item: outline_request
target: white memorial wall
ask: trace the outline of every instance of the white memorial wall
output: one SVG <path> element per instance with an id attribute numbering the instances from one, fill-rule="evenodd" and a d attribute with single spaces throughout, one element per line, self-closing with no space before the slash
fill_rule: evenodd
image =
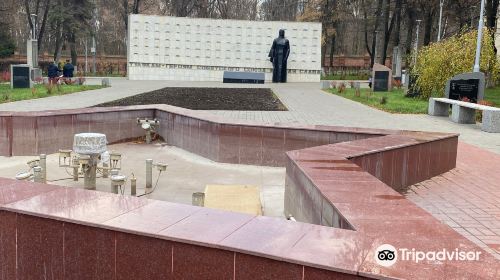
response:
<path id="1" fill-rule="evenodd" d="M 265 72 L 267 82 L 272 80 L 272 64 L 269 60 L 268 55 L 273 41 L 278 35 L 278 31 L 282 28 L 286 30 L 285 35 L 289 40 L 291 50 L 288 62 L 288 82 L 316 82 L 320 81 L 321 65 L 321 23 L 299 22 L 282 22 L 227 20 L 139 15 L 134 15 L 129 16 L 128 45 L 128 76 L 130 80 L 180 80 L 203 81 L 222 81 L 224 71 L 258 72 Z"/>

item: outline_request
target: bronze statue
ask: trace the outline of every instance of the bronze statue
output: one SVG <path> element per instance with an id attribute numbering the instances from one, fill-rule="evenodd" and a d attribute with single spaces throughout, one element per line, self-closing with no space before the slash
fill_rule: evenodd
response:
<path id="1" fill-rule="evenodd" d="M 287 79 L 287 60 L 290 53 L 290 49 L 289 40 L 285 38 L 285 30 L 281 29 L 279 31 L 279 37 L 274 39 L 272 47 L 269 53 L 270 60 L 273 64 L 273 82 L 285 83 Z"/>

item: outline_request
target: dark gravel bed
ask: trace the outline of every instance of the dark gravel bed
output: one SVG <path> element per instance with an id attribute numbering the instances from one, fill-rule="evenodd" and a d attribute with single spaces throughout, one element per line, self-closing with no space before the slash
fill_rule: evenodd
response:
<path id="1" fill-rule="evenodd" d="M 266 88 L 197 88 L 175 87 L 169 87 L 128 97 L 121 99 L 97 105 L 93 107 L 127 106 L 132 105 L 166 104 L 196 110 L 229 110 L 252 111 L 286 111 L 287 109 L 270 89 Z"/>

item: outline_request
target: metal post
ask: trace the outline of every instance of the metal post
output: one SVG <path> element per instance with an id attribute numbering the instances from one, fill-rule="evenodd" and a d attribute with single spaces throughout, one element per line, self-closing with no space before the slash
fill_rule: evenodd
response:
<path id="1" fill-rule="evenodd" d="M 37 38 L 36 33 L 37 25 L 36 27 L 37 21 L 37 15 L 35 14 L 30 14 L 31 19 L 32 23 L 31 38 L 32 40 L 36 40 Z"/>
<path id="2" fill-rule="evenodd" d="M 73 179 L 74 181 L 78 181 L 79 177 L 79 162 L 77 158 L 74 158 L 72 163 L 73 167 Z"/>
<path id="3" fill-rule="evenodd" d="M 118 185 L 117 185 L 112 181 L 114 180 L 110 180 L 111 188 L 111 192 L 115 194 L 118 194 Z M 111 176 L 118 175 L 119 173 L 119 171 L 115 169 L 114 169 L 110 171 Z"/>
<path id="4" fill-rule="evenodd" d="M 136 195 L 137 179 L 134 177 L 130 179 L 131 187 L 131 194 L 132 196 L 136 196 Z"/>
<path id="5" fill-rule="evenodd" d="M 88 72 L 88 40 L 86 36 L 85 38 L 85 42 L 84 46 L 85 50 L 85 76 Z"/>
<path id="6" fill-rule="evenodd" d="M 89 162 L 84 170 L 84 185 L 85 189 L 94 190 L 96 189 L 96 166 L 97 160 L 96 155 L 91 155 L 89 158 Z"/>
<path id="7" fill-rule="evenodd" d="M 153 160 L 151 159 L 146 159 L 146 189 L 151 189 L 152 187 L 152 172 Z"/>
<path id="8" fill-rule="evenodd" d="M 438 34 L 437 41 L 439 42 L 441 39 L 442 21 L 442 14 L 444 2 L 444 0 L 440 0 L 440 8 L 439 17 Z"/>
<path id="9" fill-rule="evenodd" d="M 150 144 L 151 142 L 151 130 L 147 129 L 149 130 L 146 130 L 146 144 Z"/>
<path id="10" fill-rule="evenodd" d="M 417 24 L 416 37 L 414 55 L 414 65 L 416 65 L 417 59 L 418 49 L 419 33 L 419 28 L 421 20 L 417 20 Z"/>
<path id="11" fill-rule="evenodd" d="M 43 183 L 42 174 L 42 168 L 40 166 L 36 166 L 33 168 L 34 172 L 34 182 L 39 183 Z"/>
<path id="12" fill-rule="evenodd" d="M 109 165 L 106 161 L 105 163 L 103 163 L 102 173 L 102 177 L 104 178 L 108 178 L 109 176 Z"/>
<path id="13" fill-rule="evenodd" d="M 41 178 L 43 183 L 46 183 L 47 176 L 46 159 L 46 154 L 40 154 L 39 159 L 40 157 L 39 166 L 40 166 L 42 170 L 41 171 Z"/>
<path id="14" fill-rule="evenodd" d="M 96 70 L 96 49 L 95 36 L 93 36 L 92 39 L 92 47 L 91 51 L 93 55 L 93 73 L 95 76 Z"/>
<path id="15" fill-rule="evenodd" d="M 192 205 L 194 206 L 198 206 L 203 207 L 204 205 L 205 193 L 201 192 L 194 192 L 192 196 Z"/>
<path id="16" fill-rule="evenodd" d="M 484 4 L 485 0 L 481 0 L 480 19 L 479 18 L 478 31 L 476 47 L 476 50 L 475 63 L 473 68 L 473 72 L 480 72 L 480 62 L 481 46 L 482 42 L 483 26 L 483 22 Z"/>

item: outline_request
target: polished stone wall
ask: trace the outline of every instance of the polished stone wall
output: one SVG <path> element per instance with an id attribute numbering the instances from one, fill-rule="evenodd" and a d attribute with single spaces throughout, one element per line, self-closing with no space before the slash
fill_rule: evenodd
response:
<path id="1" fill-rule="evenodd" d="M 180 80 L 203 81 L 222 81 L 223 71 L 236 71 L 265 72 L 267 82 L 272 80 L 272 64 L 269 60 L 268 55 L 274 38 L 278 37 L 278 30 L 282 28 L 286 29 L 286 37 L 290 40 L 291 51 L 288 63 L 288 82 L 319 82 L 321 66 L 321 24 L 308 22 L 280 22 L 206 19 L 196 18 L 165 17 L 142 15 L 130 15 L 129 19 L 128 42 L 128 74 L 130 80 Z"/>

